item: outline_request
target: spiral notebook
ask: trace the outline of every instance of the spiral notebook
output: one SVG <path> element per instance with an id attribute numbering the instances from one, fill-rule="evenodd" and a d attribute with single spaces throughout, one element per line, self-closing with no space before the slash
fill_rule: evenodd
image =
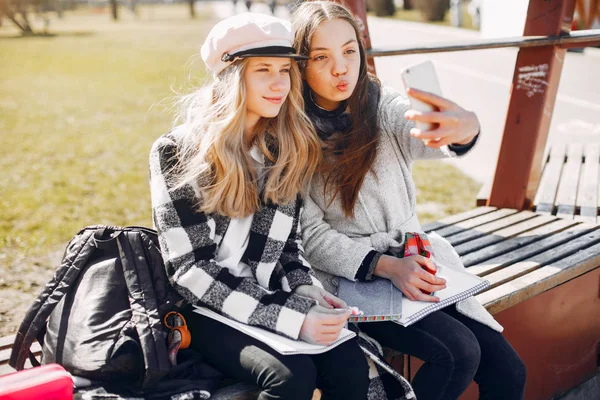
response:
<path id="1" fill-rule="evenodd" d="M 409 326 L 431 313 L 447 306 L 454 304 L 483 290 L 489 286 L 489 282 L 466 271 L 462 271 L 437 264 L 438 270 L 437 275 L 447 280 L 447 287 L 433 294 L 441 300 L 437 303 L 418 301 L 412 301 L 402 295 L 401 291 L 394 286 L 390 280 L 378 278 L 369 282 L 354 282 L 341 278 L 339 286 L 338 296 L 350 306 L 356 306 L 362 311 L 364 315 L 350 317 L 349 322 L 365 322 L 392 321 L 405 326 Z"/>
<path id="2" fill-rule="evenodd" d="M 323 353 L 356 336 L 355 333 L 345 328 L 343 328 L 337 339 L 331 344 L 327 346 L 308 343 L 300 340 L 293 340 L 261 328 L 241 323 L 219 314 L 205 307 L 194 307 L 194 312 L 211 318 L 238 330 L 266 344 L 282 355 L 311 354 L 311 355 Z"/>

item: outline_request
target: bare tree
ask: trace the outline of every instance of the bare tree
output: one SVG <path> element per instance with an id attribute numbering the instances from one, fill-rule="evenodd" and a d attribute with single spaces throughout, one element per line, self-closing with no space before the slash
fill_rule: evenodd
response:
<path id="1" fill-rule="evenodd" d="M 24 34 L 33 34 L 33 30 L 29 22 L 27 14 L 28 10 L 29 2 L 22 0 L 17 0 L 13 1 L 7 0 L 0 0 L 0 16 L 5 16 L 15 24 Z"/>
<path id="2" fill-rule="evenodd" d="M 195 0 L 188 0 L 190 13 L 190 17 L 193 19 L 194 19 L 196 15 L 195 8 Z"/>
<path id="3" fill-rule="evenodd" d="M 112 13 L 112 17 L 114 21 L 117 21 L 118 19 L 118 0 L 110 0 L 111 7 Z"/>

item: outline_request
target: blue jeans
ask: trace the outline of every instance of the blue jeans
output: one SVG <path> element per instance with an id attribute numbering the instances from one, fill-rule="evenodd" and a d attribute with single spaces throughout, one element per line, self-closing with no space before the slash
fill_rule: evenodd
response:
<path id="1" fill-rule="evenodd" d="M 521 359 L 505 338 L 499 333 L 486 326 L 459 313 L 454 306 L 449 306 L 428 316 L 408 327 L 390 322 L 361 323 L 360 329 L 387 347 L 417 357 L 425 362 L 413 379 L 412 385 L 418 400 L 455 400 L 466 390 L 472 380 L 479 385 L 480 399 L 517 400 L 523 399 L 526 376 L 526 369 Z"/>
<path id="2" fill-rule="evenodd" d="M 202 355 L 204 359 L 225 374 L 240 381 L 255 384 L 262 389 L 258 399 L 311 400 L 315 388 L 322 389 L 322 400 L 344 399 L 349 400 L 366 400 L 369 385 L 368 366 L 365 355 L 354 338 L 343 343 L 325 353 L 316 355 L 291 355 L 283 356 L 263 343 L 213 319 L 189 311 L 185 316 L 192 335 L 191 347 Z"/>

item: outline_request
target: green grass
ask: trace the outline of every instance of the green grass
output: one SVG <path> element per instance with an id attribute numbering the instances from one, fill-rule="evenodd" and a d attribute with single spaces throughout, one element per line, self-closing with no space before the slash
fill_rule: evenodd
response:
<path id="1" fill-rule="evenodd" d="M 160 6 L 141 7 L 138 20 L 122 9 L 122 21 L 111 22 L 107 13 L 78 12 L 52 22 L 50 36 L 19 37 L 6 20 L 0 31 L 0 51 L 3 61 L 0 65 L 0 129 L 1 133 L 0 160 L 0 265 L 12 265 L 11 260 L 40 256 L 62 245 L 84 225 L 100 223 L 149 225 L 151 221 L 147 171 L 147 157 L 152 142 L 170 128 L 172 116 L 159 104 L 174 96 L 171 87 L 186 87 L 188 73 L 201 79 L 200 62 L 188 62 L 192 55 L 197 54 L 207 29 L 206 15 L 190 20 L 185 5 L 168 7 Z"/>
<path id="2" fill-rule="evenodd" d="M 415 8 L 411 10 L 404 10 L 399 7 L 396 12 L 392 18 L 400 20 L 415 22 L 425 22 L 436 25 L 445 26 L 451 26 L 450 17 L 450 11 L 446 12 L 445 17 L 443 21 L 425 21 L 422 17 L 420 12 Z M 477 30 L 477 28 L 473 26 L 471 15 L 467 12 L 467 3 L 463 1 L 462 12 L 463 24 L 462 28 L 474 30 Z"/>
<path id="3" fill-rule="evenodd" d="M 417 213 L 422 224 L 438 220 L 444 217 L 474 208 L 476 204 L 476 197 L 481 185 L 464 174 L 455 167 L 443 161 L 421 161 L 416 163 L 413 169 L 413 176 L 417 189 Z"/>

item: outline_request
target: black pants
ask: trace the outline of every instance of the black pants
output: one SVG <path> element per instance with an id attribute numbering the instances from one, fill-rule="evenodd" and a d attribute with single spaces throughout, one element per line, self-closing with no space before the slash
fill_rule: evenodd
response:
<path id="1" fill-rule="evenodd" d="M 414 377 L 412 385 L 418 400 L 457 400 L 473 379 L 479 385 L 480 399 L 517 400 L 523 399 L 526 376 L 526 369 L 520 357 L 502 335 L 488 327 L 457 312 L 455 306 L 449 306 L 428 316 L 411 326 L 406 327 L 390 322 L 363 323 L 359 325 L 362 330 L 385 346 L 417 357 L 425 362 Z"/>
<path id="2" fill-rule="evenodd" d="M 246 335 L 233 328 L 207 317 L 188 311 L 185 315 L 192 337 L 191 347 L 200 352 L 206 361 L 227 375 L 238 380 L 255 384 L 263 390 L 257 399 L 311 400 L 315 388 L 322 389 L 322 400 L 343 399 L 366 400 L 369 383 L 368 365 L 364 354 L 358 345 L 356 339 L 350 340 L 325 353 L 317 355 L 282 355 L 261 342 Z"/>

